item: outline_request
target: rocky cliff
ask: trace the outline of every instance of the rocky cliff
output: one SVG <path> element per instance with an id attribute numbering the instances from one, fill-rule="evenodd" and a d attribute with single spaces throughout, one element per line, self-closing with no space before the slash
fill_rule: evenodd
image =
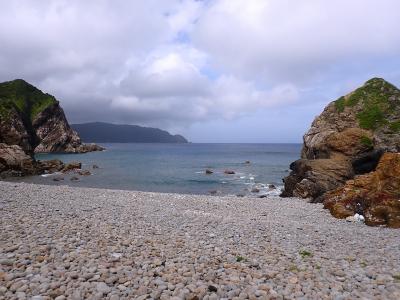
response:
<path id="1" fill-rule="evenodd" d="M 304 142 L 300 160 L 293 162 L 290 167 L 292 171 L 289 176 L 284 179 L 285 189 L 281 196 L 293 196 L 312 199 L 312 201 L 319 202 L 323 201 L 323 196 L 325 192 L 338 188 L 344 185 L 347 180 L 352 179 L 356 175 L 368 173 L 375 169 L 383 153 L 388 152 L 399 152 L 400 148 L 400 90 L 391 84 L 380 78 L 373 78 L 354 91 L 330 103 L 324 110 L 313 122 L 310 129 L 304 136 Z"/>
<path id="2" fill-rule="evenodd" d="M 58 101 L 52 96 L 41 91 L 23 80 L 17 80 L 0 83 L 0 143 L 4 143 L 10 145 L 18 145 L 27 153 L 31 155 L 35 152 L 55 152 L 78 153 L 92 151 L 102 150 L 101 147 L 94 145 L 83 145 L 77 133 L 69 126 L 64 113 Z"/>

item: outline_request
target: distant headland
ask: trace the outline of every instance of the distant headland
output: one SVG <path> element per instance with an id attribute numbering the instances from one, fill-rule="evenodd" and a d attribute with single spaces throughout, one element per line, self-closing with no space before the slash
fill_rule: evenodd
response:
<path id="1" fill-rule="evenodd" d="M 122 125 L 100 122 L 92 122 L 94 123 L 72 124 L 71 127 L 77 132 L 84 142 L 99 143 L 188 143 L 187 139 L 180 135 L 173 135 L 166 131 L 156 128 L 144 127 L 136 125 Z"/>

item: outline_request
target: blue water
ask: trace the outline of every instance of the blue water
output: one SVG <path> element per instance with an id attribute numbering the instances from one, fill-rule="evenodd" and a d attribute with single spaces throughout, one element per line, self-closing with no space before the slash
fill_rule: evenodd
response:
<path id="1" fill-rule="evenodd" d="M 37 159 L 59 159 L 65 162 L 76 161 L 82 162 L 84 169 L 88 169 L 92 172 L 92 176 L 81 176 L 79 182 L 73 182 L 68 179 L 74 174 L 64 176 L 66 180 L 58 182 L 53 181 L 52 176 L 44 177 L 38 176 L 23 178 L 22 181 L 46 184 L 65 184 L 73 186 L 95 187 L 147 191 L 198 194 L 207 194 L 211 192 L 219 194 L 256 194 L 250 191 L 256 187 L 261 191 L 256 195 L 272 193 L 276 195 L 280 191 L 267 188 L 270 183 L 278 187 L 282 186 L 282 178 L 288 174 L 289 164 L 300 157 L 301 144 L 103 144 L 107 150 L 103 152 L 95 152 L 83 154 L 43 154 L 37 155 Z M 223 174 L 226 169 L 233 170 L 237 174 L 231 175 Z M 211 169 L 215 172 L 209 176 L 205 174 L 205 169 Z M 99 169 L 91 169 L 94 164 L 99 166 Z M 251 164 L 245 164 L 248 160 Z"/>

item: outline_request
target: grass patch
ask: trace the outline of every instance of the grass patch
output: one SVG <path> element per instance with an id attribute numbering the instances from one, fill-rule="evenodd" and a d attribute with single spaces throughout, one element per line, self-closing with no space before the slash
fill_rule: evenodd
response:
<path id="1" fill-rule="evenodd" d="M 346 97 L 341 97 L 335 101 L 335 107 L 338 112 L 343 112 L 346 107 L 353 107 L 359 104 L 357 119 L 361 128 L 372 130 L 379 128 L 388 124 L 387 119 L 397 108 L 397 103 L 389 101 L 389 98 L 394 95 L 397 97 L 400 91 L 396 87 L 382 79 L 378 78 L 374 78 L 369 80 L 361 87 L 357 89 Z M 391 130 L 395 132 L 400 132 L 400 121 L 389 124 Z"/>
<path id="2" fill-rule="evenodd" d="M 302 258 L 311 257 L 314 255 L 310 252 L 306 250 L 302 250 L 298 252 L 300 253 L 298 254 L 300 254 Z"/>
<path id="3" fill-rule="evenodd" d="M 236 256 L 236 262 L 241 262 L 246 260 L 244 257 L 240 256 Z"/>
<path id="4" fill-rule="evenodd" d="M 364 129 L 376 129 L 385 123 L 385 116 L 383 112 L 379 106 L 375 104 L 365 108 L 363 111 L 356 115 L 359 122 L 360 127 Z"/>
<path id="5" fill-rule="evenodd" d="M 343 96 L 341 97 L 337 100 L 335 101 L 335 105 L 336 109 L 340 112 L 343 112 L 345 108 L 346 104 L 345 102 L 346 102 L 345 98 Z"/>
<path id="6" fill-rule="evenodd" d="M 296 265 L 292 265 L 287 269 L 291 272 L 299 272 L 300 270 L 299 269 Z"/>
<path id="7" fill-rule="evenodd" d="M 389 125 L 389 129 L 393 132 L 397 133 L 400 132 L 400 121 L 393 121 L 395 122 L 391 122 Z"/>
<path id="8" fill-rule="evenodd" d="M 360 261 L 360 266 L 364 268 L 367 267 L 367 263 L 363 261 L 361 263 Z"/>
<path id="9" fill-rule="evenodd" d="M 24 81 L 19 79 L 16 80 L 0 83 L 0 113 L 3 118 L 9 116 L 13 108 L 23 114 L 32 121 L 38 114 L 51 105 L 57 103 L 57 101 L 53 96 L 44 93 L 35 87 Z"/>
<path id="10" fill-rule="evenodd" d="M 373 146 L 373 142 L 369 137 L 365 136 L 362 136 L 360 140 L 360 143 L 365 146 L 369 148 L 373 148 L 374 144 Z"/>

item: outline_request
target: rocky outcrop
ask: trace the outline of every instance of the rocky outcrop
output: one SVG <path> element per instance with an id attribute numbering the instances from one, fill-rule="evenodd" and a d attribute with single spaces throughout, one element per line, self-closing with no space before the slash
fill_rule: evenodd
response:
<path id="1" fill-rule="evenodd" d="M 304 142 L 300 160 L 291 163 L 291 173 L 284 180 L 285 187 L 282 196 L 293 196 L 311 199 L 316 202 L 322 202 L 324 193 L 344 185 L 347 180 L 351 179 L 356 175 L 368 173 L 375 169 L 382 154 L 386 152 L 398 152 L 400 148 L 400 90 L 383 79 L 373 78 L 357 90 L 330 103 L 318 117 L 314 120 L 310 129 L 304 136 Z"/>
<path id="2" fill-rule="evenodd" d="M 60 171 L 64 168 L 64 164 L 60 160 L 38 161 L 35 160 L 23 150 L 20 146 L 16 145 L 8 145 L 0 142 L 0 178 L 11 177 L 33 175 L 41 174 L 46 172 L 51 173 L 55 172 Z"/>
<path id="3" fill-rule="evenodd" d="M 33 86 L 22 80 L 16 80 L 12 81 L 0 83 L 0 177 L 35 175 L 47 172 L 49 173 L 64 170 L 64 165 L 60 160 L 42 161 L 36 161 L 33 153 L 44 152 L 84 153 L 86 152 L 103 150 L 103 148 L 94 144 L 83 145 L 78 135 L 69 125 L 64 113 L 59 103 L 53 96 L 44 93 Z"/>
<path id="4" fill-rule="evenodd" d="M 326 193 L 323 197 L 324 207 L 330 210 L 333 216 L 340 218 L 344 218 L 355 215 L 356 213 L 364 216 L 367 225 L 385 225 L 395 228 L 400 228 L 400 154 L 396 153 L 385 153 L 382 157 L 375 171 L 364 175 L 357 176 L 352 180 L 347 181 L 344 186 Z"/>
<path id="5" fill-rule="evenodd" d="M 54 97 L 41 91 L 28 83 L 20 79 L 12 81 L 0 83 L 0 142 L 12 145 L 19 145 L 23 150 L 29 154 L 41 152 L 55 152 L 76 153 L 103 150 L 101 146 L 87 145 L 83 145 L 78 135 L 69 125 L 66 119 L 64 112 L 59 103 Z"/>

